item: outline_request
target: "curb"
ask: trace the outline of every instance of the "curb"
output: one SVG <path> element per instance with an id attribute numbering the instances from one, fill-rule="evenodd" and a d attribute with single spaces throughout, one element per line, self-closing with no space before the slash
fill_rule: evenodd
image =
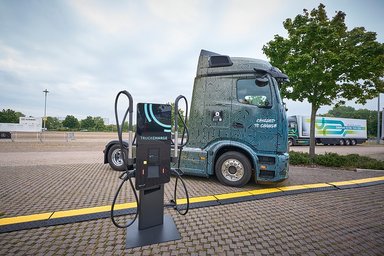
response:
<path id="1" fill-rule="evenodd" d="M 197 197 L 190 198 L 190 209 L 207 207 L 237 203 L 256 200 L 261 200 L 276 197 L 326 191 L 359 188 L 384 184 L 384 176 L 377 177 L 346 181 L 297 185 L 283 187 L 269 188 L 246 191 Z M 4 218 L 0 218 L 0 233 L 4 233 L 58 225 L 68 224 L 106 218 L 110 217 L 111 206 L 100 206 L 95 207 L 44 213 Z M 132 214 L 136 212 L 136 202 L 120 204 L 115 205 L 115 216 L 120 216 Z M 184 197 L 183 199 L 177 199 L 179 209 L 185 209 L 187 201 Z"/>

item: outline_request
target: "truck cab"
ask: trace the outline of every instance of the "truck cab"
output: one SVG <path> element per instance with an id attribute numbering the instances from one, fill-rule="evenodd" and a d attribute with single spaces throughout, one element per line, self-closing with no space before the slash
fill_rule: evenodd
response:
<path id="1" fill-rule="evenodd" d="M 282 181 L 288 177 L 289 164 L 288 145 L 288 131 L 286 111 L 279 92 L 279 82 L 287 80 L 287 76 L 266 61 L 248 58 L 232 57 L 202 50 L 200 54 L 194 83 L 190 114 L 188 119 L 189 137 L 188 143 L 181 154 L 180 169 L 186 174 L 207 177 L 215 175 L 221 183 L 231 186 L 244 186 L 253 177 L 257 183 L 270 183 Z"/>
<path id="2" fill-rule="evenodd" d="M 309 136 L 303 137 L 302 134 L 303 128 L 301 120 L 298 116 L 289 116 L 288 119 L 288 145 L 291 146 L 298 145 L 302 145 L 309 146 Z"/>

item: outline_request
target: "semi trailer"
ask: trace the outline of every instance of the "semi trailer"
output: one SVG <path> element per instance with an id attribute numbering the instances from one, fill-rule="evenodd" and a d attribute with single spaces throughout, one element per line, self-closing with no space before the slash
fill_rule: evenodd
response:
<path id="1" fill-rule="evenodd" d="M 286 111 L 279 92 L 279 84 L 289 80 L 286 75 L 266 61 L 256 59 L 237 57 L 231 57 L 208 51 L 201 50 L 198 62 L 196 76 L 194 82 L 190 114 L 188 120 L 189 139 L 180 156 L 180 168 L 184 174 L 206 177 L 216 175 L 219 181 L 225 185 L 241 187 L 247 184 L 252 176 L 257 183 L 271 183 L 283 181 L 288 177 L 289 166 L 288 143 L 288 125 Z M 104 164 L 108 163 L 115 170 L 123 170 L 120 148 L 117 140 L 108 143 L 104 150 Z"/>
<path id="2" fill-rule="evenodd" d="M 346 146 L 364 143 L 367 139 L 367 124 L 366 120 L 362 119 L 339 118 L 333 117 L 326 117 L 316 116 L 315 125 L 315 139 L 317 144 L 330 145 L 346 145 Z M 289 145 L 309 145 L 310 141 L 310 117 L 306 116 L 295 115 L 288 117 L 288 141 Z"/>

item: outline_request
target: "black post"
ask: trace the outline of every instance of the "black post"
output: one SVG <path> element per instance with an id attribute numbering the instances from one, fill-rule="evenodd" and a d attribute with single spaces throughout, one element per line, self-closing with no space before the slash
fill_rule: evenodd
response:
<path id="1" fill-rule="evenodd" d="M 163 224 L 164 206 L 163 207 L 164 195 L 164 185 L 160 185 L 151 189 L 144 190 L 140 190 L 139 199 L 139 229 L 141 230 L 149 228 L 155 226 Z"/>

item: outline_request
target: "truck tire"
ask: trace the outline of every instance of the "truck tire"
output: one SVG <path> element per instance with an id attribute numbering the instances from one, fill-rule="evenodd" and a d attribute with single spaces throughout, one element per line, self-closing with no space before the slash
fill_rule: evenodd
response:
<path id="1" fill-rule="evenodd" d="M 294 145 L 294 140 L 291 138 L 289 138 L 288 141 L 288 145 L 289 147 Z"/>
<path id="2" fill-rule="evenodd" d="M 229 151 L 220 156 L 216 162 L 215 167 L 215 172 L 218 179 L 222 184 L 231 186 L 236 187 L 241 187 L 248 183 L 251 177 L 252 173 L 252 167 L 247 157 L 242 154 L 238 152 L 233 151 Z"/>
<path id="3" fill-rule="evenodd" d="M 343 146 L 345 145 L 345 143 L 343 139 L 339 139 L 338 145 Z"/>
<path id="4" fill-rule="evenodd" d="M 119 144 L 115 144 L 111 146 L 108 151 L 108 162 L 110 166 L 113 170 L 120 171 L 124 171 L 123 159 L 121 157 L 121 151 L 120 146 Z"/>
<path id="5" fill-rule="evenodd" d="M 352 139 L 350 144 L 351 146 L 355 146 L 357 143 L 355 139 Z"/>
<path id="6" fill-rule="evenodd" d="M 351 141 L 349 139 L 345 139 L 345 146 L 350 146 L 351 145 Z"/>

